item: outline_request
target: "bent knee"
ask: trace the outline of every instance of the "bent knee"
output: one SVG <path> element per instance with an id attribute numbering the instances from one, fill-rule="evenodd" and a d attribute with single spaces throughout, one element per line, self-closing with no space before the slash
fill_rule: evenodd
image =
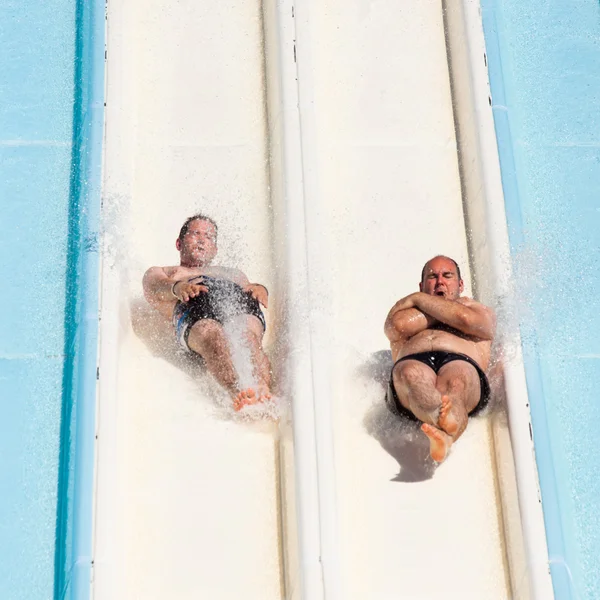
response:
<path id="1" fill-rule="evenodd" d="M 198 345 L 206 347 L 212 347 L 222 345 L 226 340 L 225 332 L 222 325 L 216 321 L 209 319 L 196 322 L 190 332 L 190 338 Z"/>
<path id="2" fill-rule="evenodd" d="M 253 340 L 260 342 L 264 334 L 264 327 L 260 319 L 254 315 L 240 314 L 232 318 L 231 321 L 236 331 Z"/>
<path id="3" fill-rule="evenodd" d="M 427 382 L 433 382 L 436 377 L 432 369 L 421 363 L 414 361 L 408 361 L 397 364 L 394 370 L 394 381 L 398 380 L 404 384 L 409 386 L 418 385 Z"/>

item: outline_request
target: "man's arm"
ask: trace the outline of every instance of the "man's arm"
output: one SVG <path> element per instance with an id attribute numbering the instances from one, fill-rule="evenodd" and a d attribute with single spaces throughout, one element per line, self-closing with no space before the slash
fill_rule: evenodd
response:
<path id="1" fill-rule="evenodd" d="M 244 291 L 249 292 L 255 300 L 256 300 L 266 308 L 268 307 L 268 292 L 267 288 L 263 284 L 255 283 L 249 283 L 243 287 Z"/>
<path id="2" fill-rule="evenodd" d="M 384 333 L 392 344 L 407 340 L 424 330 L 433 326 L 436 321 L 431 317 L 415 307 L 405 308 L 406 298 L 403 298 L 396 303 L 389 312 L 384 325 Z"/>
<path id="3" fill-rule="evenodd" d="M 200 293 L 208 291 L 205 286 L 196 284 L 191 284 L 177 277 L 176 271 L 172 276 L 167 275 L 164 269 L 160 267 L 153 267 L 147 270 L 143 278 L 143 284 L 144 296 L 151 305 L 155 307 L 161 303 L 171 301 L 177 299 L 186 302 L 191 298 L 195 297 Z"/>
<path id="4" fill-rule="evenodd" d="M 173 299 L 171 289 L 176 280 L 169 277 L 161 267 L 152 267 L 145 272 L 143 279 L 143 285 L 144 295 L 147 301 L 152 305 L 159 303 L 168 301 Z"/>
<path id="5" fill-rule="evenodd" d="M 484 340 L 493 340 L 495 331 L 495 315 L 491 309 L 473 300 L 466 298 L 460 298 L 456 301 L 443 298 L 418 292 L 409 296 L 408 303 L 440 322 L 465 334 Z"/>
<path id="6" fill-rule="evenodd" d="M 230 275 L 233 281 L 239 284 L 245 292 L 249 292 L 255 300 L 256 300 L 266 308 L 268 307 L 268 290 L 265 285 L 258 283 L 251 283 L 245 274 L 241 271 L 237 269 L 230 269 Z"/>
<path id="7" fill-rule="evenodd" d="M 266 308 L 268 307 L 268 290 L 263 284 L 255 283 L 251 283 L 247 276 L 243 272 L 238 269 L 234 269 L 229 268 L 223 271 L 223 273 L 227 278 L 241 286 L 244 291 L 250 293 L 255 300 L 256 300 Z"/>

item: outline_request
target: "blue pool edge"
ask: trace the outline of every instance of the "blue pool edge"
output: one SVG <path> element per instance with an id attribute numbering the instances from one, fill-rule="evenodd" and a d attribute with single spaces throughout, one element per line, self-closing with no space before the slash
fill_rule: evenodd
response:
<path id="1" fill-rule="evenodd" d="M 94 476 L 95 412 L 98 350 L 99 306 L 100 225 L 104 113 L 105 13 L 105 3 L 101 0 L 76 0 L 75 59 L 72 156 L 70 181 L 66 300 L 65 305 L 65 349 L 64 356 L 57 514 L 56 522 L 54 599 L 86 600 L 89 596 L 92 571 L 92 531 Z"/>

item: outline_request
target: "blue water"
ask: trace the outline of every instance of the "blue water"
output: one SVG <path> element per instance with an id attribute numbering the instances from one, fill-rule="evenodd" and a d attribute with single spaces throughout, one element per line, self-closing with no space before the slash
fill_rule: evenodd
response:
<path id="1" fill-rule="evenodd" d="M 521 324 L 525 348 L 526 370 L 554 588 L 557 598 L 600 599 L 600 477 L 596 465 L 599 456 L 600 320 L 597 315 L 600 303 L 595 293 L 596 272 L 600 259 L 600 48 L 600 6 L 597 0 L 483 0 L 482 6 L 497 135 L 499 144 L 513 260 L 516 268 L 515 289 L 521 301 Z"/>
<path id="2" fill-rule="evenodd" d="M 0 274 L 3 283 L 0 301 L 0 393 L 0 599 L 21 600 L 70 597 L 84 600 L 88 593 L 76 590 L 77 574 L 83 570 L 88 583 L 91 525 L 91 485 L 93 437 L 93 396 L 89 391 L 95 384 L 95 346 L 97 323 L 97 249 L 94 245 L 99 199 L 99 166 L 98 121 L 101 129 L 101 109 L 92 104 L 97 99 L 98 77 L 103 75 L 103 4 L 81 0 L 42 0 L 23 2 L 0 0 L 0 221 Z"/>

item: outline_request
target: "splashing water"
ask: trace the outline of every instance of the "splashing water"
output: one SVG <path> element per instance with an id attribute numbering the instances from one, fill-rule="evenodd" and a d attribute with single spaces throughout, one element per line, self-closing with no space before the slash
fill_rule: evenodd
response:
<path id="1" fill-rule="evenodd" d="M 543 290 L 544 283 L 536 276 L 540 270 L 540 266 L 544 259 L 539 253 L 530 248 L 523 248 L 520 252 L 513 254 L 513 274 L 506 292 L 503 296 L 498 297 L 493 307 L 497 316 L 497 329 L 493 355 L 501 358 L 508 363 L 520 354 L 519 334 L 522 343 L 535 346 L 539 320 L 544 316 L 536 313 L 536 302 Z"/>
<path id="2" fill-rule="evenodd" d="M 241 390 L 252 388 L 258 394 L 261 384 L 256 374 L 252 358 L 252 352 L 247 333 L 247 318 L 245 314 L 239 314 L 225 321 L 223 328 L 229 344 L 230 353 L 233 365 L 238 377 L 238 385 Z M 234 412 L 230 402 L 227 412 L 239 420 L 250 421 L 265 419 L 280 420 L 287 412 L 286 404 L 281 397 L 272 396 L 271 398 L 256 404 L 243 407 L 239 412 Z M 223 300 L 225 305 L 230 304 L 224 309 L 234 312 L 239 310 L 237 299 L 230 297 Z"/>
<path id="3" fill-rule="evenodd" d="M 232 362 L 238 377 L 238 382 L 240 389 L 246 389 L 251 388 L 256 390 L 258 386 L 258 381 L 254 372 L 252 361 L 251 350 L 247 339 L 246 330 L 246 322 L 245 315 L 240 315 L 230 319 L 224 323 L 223 328 L 228 341 Z"/>
<path id="4" fill-rule="evenodd" d="M 236 413 L 232 411 L 232 415 L 235 420 L 250 422 L 265 420 L 270 420 L 276 422 L 283 420 L 287 420 L 290 415 L 290 407 L 283 397 L 273 396 L 270 399 L 260 403 L 243 407 L 240 411 Z"/>

